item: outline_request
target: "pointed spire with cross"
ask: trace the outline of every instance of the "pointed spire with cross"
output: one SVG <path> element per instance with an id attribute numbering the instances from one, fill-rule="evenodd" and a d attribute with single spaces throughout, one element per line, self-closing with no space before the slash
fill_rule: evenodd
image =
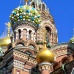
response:
<path id="1" fill-rule="evenodd" d="M 10 36 L 10 30 L 11 26 L 10 22 L 6 23 L 5 23 L 8 28 L 8 36 Z"/>

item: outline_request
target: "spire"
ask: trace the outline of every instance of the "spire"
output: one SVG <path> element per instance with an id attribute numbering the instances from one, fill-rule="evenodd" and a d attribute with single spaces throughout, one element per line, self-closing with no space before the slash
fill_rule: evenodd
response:
<path id="1" fill-rule="evenodd" d="M 7 24 L 6 22 L 6 24 L 8 28 L 7 27 L 8 32 L 8 36 L 10 36 L 10 31 L 11 25 L 9 21 Z"/>
<path id="2" fill-rule="evenodd" d="M 27 6 L 28 1 L 29 0 L 25 0 Z"/>

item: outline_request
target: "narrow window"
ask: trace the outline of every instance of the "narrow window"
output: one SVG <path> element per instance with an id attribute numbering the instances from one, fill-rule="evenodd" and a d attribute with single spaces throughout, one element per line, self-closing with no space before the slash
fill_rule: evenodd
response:
<path id="1" fill-rule="evenodd" d="M 33 31 L 29 30 L 29 38 L 31 41 L 31 32 Z"/>
<path id="2" fill-rule="evenodd" d="M 21 39 L 21 30 L 19 29 L 18 31 L 19 39 Z"/>
<path id="3" fill-rule="evenodd" d="M 46 40 L 48 44 L 50 39 L 51 33 L 51 31 L 49 27 L 45 27 L 47 32 L 46 33 Z"/>

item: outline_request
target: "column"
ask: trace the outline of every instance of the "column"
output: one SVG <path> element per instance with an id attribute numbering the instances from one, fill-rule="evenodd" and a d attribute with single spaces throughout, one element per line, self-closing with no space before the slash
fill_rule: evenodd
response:
<path id="1" fill-rule="evenodd" d="M 21 40 L 23 37 L 23 29 L 21 29 Z"/>
<path id="2" fill-rule="evenodd" d="M 16 40 L 17 40 L 19 35 L 17 30 L 16 32 Z"/>
<path id="3" fill-rule="evenodd" d="M 34 38 L 33 39 L 35 43 L 36 40 L 36 33 L 34 33 Z"/>
<path id="4" fill-rule="evenodd" d="M 27 29 L 27 40 L 29 40 L 29 29 Z"/>
<path id="5" fill-rule="evenodd" d="M 32 31 L 31 35 L 31 39 L 32 41 L 34 37 L 34 33 Z"/>

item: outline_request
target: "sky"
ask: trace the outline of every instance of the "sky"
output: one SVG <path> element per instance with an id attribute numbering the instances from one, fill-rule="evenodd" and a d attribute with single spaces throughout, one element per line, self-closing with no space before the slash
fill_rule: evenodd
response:
<path id="1" fill-rule="evenodd" d="M 46 3 L 47 7 L 48 7 L 50 12 L 54 19 L 55 24 L 58 32 L 58 43 L 60 43 L 69 42 L 69 41 L 73 36 L 74 21 L 74 0 L 41 0 Z M 20 0 L 0 0 L 0 36 L 1 36 L 5 28 L 5 23 L 9 22 L 9 17 L 12 11 L 20 5 L 21 5 L 20 2 Z"/>

